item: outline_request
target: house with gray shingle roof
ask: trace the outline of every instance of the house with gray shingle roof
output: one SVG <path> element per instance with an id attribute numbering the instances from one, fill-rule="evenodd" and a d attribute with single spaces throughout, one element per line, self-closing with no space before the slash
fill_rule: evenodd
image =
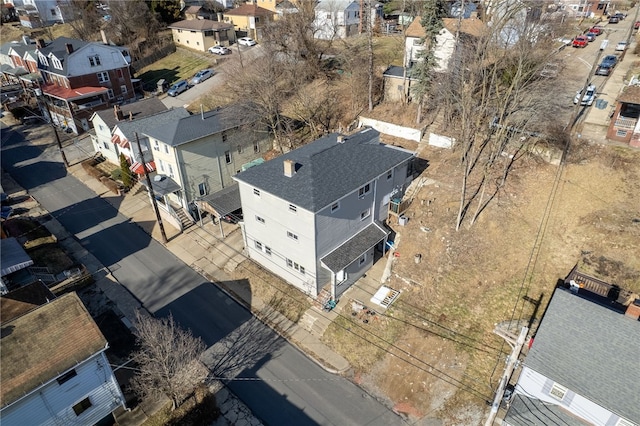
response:
<path id="1" fill-rule="evenodd" d="M 503 424 L 514 426 L 547 425 L 569 426 L 596 425 L 627 426 L 640 424 L 640 323 L 638 319 L 640 308 L 640 301 L 637 294 L 623 291 L 618 287 L 609 285 L 604 297 L 586 290 L 594 279 L 570 280 L 569 289 L 560 287 L 555 290 L 531 344 L 520 374 Z"/>
<path id="2" fill-rule="evenodd" d="M 245 249 L 253 260 L 312 297 L 320 299 L 336 299 L 372 266 L 375 247 L 384 248 L 388 232 L 383 225 L 388 216 L 390 200 L 401 197 L 412 179 L 413 152 L 380 143 L 378 131 L 367 128 L 349 136 L 331 134 L 267 162 L 248 169 L 235 176 L 239 184 L 241 203 L 244 217 Z"/>
<path id="3" fill-rule="evenodd" d="M 258 117 L 252 117 L 249 113 L 239 114 L 237 109 L 232 106 L 174 119 L 164 121 L 141 132 L 151 150 L 157 173 L 171 178 L 178 186 L 167 195 L 169 201 L 183 208 L 190 208 L 193 203 L 203 197 L 235 184 L 232 177 L 241 170 L 242 166 L 259 158 L 272 148 L 272 142 L 268 132 L 259 123 Z"/>
<path id="4" fill-rule="evenodd" d="M 172 29 L 172 34 L 174 42 L 179 45 L 200 51 L 205 52 L 211 47 L 218 45 L 228 46 L 236 40 L 235 32 L 232 24 L 206 19 L 189 19 L 173 23 L 168 28 Z"/>
<path id="5" fill-rule="evenodd" d="M 90 425 L 109 420 L 113 423 L 112 412 L 119 408 L 124 408 L 125 399 L 105 354 L 109 344 L 76 293 L 69 293 L 57 298 L 47 295 L 24 294 L 21 289 L 22 295 L 11 292 L 2 298 L 2 355 L 0 359 L 0 414 L 3 426 L 72 424 Z"/>
<path id="6" fill-rule="evenodd" d="M 96 153 L 101 153 L 103 157 L 115 164 L 119 164 L 119 153 L 124 153 L 133 165 L 136 160 L 132 154 L 130 140 L 135 143 L 135 131 L 146 128 L 144 118 L 152 116 L 157 116 L 149 121 L 156 122 L 161 119 L 172 119 L 177 117 L 173 114 L 165 115 L 160 114 L 167 111 L 167 107 L 157 98 L 150 98 L 128 104 L 94 112 L 90 119 L 93 128 L 90 132 L 93 145 Z M 132 122 L 124 125 L 125 130 L 131 128 L 134 132 L 128 131 L 126 135 L 122 131 L 122 124 Z M 177 114 L 184 116 L 189 114 L 181 107 L 183 111 Z M 147 160 L 152 161 L 150 156 Z"/>

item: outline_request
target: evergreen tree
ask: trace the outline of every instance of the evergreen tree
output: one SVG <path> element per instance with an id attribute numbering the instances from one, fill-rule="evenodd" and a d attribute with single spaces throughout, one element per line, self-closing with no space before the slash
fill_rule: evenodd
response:
<path id="1" fill-rule="evenodd" d="M 131 172 L 129 166 L 126 156 L 121 152 L 119 158 L 120 162 L 121 174 L 121 179 L 123 184 L 126 188 L 130 188 L 132 184 Z"/>
<path id="2" fill-rule="evenodd" d="M 422 42 L 424 50 L 420 51 L 418 55 L 419 60 L 413 67 L 411 73 L 411 77 L 418 80 L 417 84 L 413 87 L 413 92 L 418 100 L 419 110 L 422 105 L 424 97 L 429 91 L 434 77 L 433 71 L 436 65 L 436 59 L 434 53 L 436 46 L 436 39 L 441 30 L 444 28 L 443 18 L 447 17 L 447 2 L 444 0 L 428 0 L 424 2 L 421 19 L 421 25 L 425 31 L 425 36 Z M 420 110 L 416 121 L 420 122 Z"/>

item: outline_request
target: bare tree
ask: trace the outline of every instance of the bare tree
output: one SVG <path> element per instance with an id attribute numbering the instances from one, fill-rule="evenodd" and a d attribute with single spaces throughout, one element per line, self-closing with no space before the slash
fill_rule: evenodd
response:
<path id="1" fill-rule="evenodd" d="M 111 19 L 106 29 L 111 38 L 118 44 L 128 44 L 134 40 L 146 39 L 149 44 L 157 37 L 160 26 L 157 19 L 143 0 L 109 0 Z"/>
<path id="2" fill-rule="evenodd" d="M 543 130 L 555 122 L 552 108 L 539 108 L 551 88 L 548 81 L 540 76 L 540 71 L 549 58 L 549 47 L 544 40 L 533 39 L 537 24 L 527 20 L 525 7 L 506 1 L 498 4 L 491 25 L 481 37 L 469 37 L 457 32 L 455 49 L 446 74 L 440 77 L 440 83 L 432 94 L 434 101 L 447 100 L 443 113 L 444 126 L 456 129 L 452 132 L 455 139 L 454 149 L 459 153 L 462 170 L 459 206 L 455 229 L 459 229 L 464 219 L 473 211 L 469 224 L 473 225 L 477 219 L 503 187 L 516 161 L 526 152 L 528 147 L 544 137 Z"/>
<path id="3" fill-rule="evenodd" d="M 97 10 L 96 2 L 91 0 L 71 0 L 67 3 L 61 3 L 60 7 L 64 8 L 63 14 L 69 17 L 68 22 L 72 29 L 75 37 L 85 41 L 91 41 L 95 39 L 102 22 L 100 15 Z"/>
<path id="4" fill-rule="evenodd" d="M 207 376 L 207 370 L 199 360 L 205 349 L 205 345 L 200 338 L 194 337 L 190 331 L 182 329 L 171 316 L 167 318 L 158 319 L 148 316 L 137 314 L 135 333 L 139 347 L 133 358 L 138 366 L 138 372 L 132 380 L 132 387 L 135 392 L 142 397 L 160 397 L 164 395 L 168 396 L 172 402 L 173 410 L 194 390 L 195 386 Z"/>

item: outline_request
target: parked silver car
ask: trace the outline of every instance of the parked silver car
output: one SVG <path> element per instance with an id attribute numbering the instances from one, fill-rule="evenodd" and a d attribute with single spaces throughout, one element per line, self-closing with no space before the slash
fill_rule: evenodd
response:
<path id="1" fill-rule="evenodd" d="M 198 72 L 191 80 L 191 85 L 195 85 L 200 83 L 206 80 L 214 75 L 214 71 L 210 69 L 206 69 Z"/>
<path id="2" fill-rule="evenodd" d="M 189 88 L 189 83 L 185 80 L 179 80 L 179 81 L 172 85 L 169 89 L 167 93 L 170 96 L 174 97 L 184 92 Z"/>

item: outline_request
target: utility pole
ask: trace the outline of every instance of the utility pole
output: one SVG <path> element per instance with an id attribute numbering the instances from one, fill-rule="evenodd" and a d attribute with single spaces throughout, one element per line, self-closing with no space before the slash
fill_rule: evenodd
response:
<path id="1" fill-rule="evenodd" d="M 517 340 L 513 334 L 496 328 L 493 332 L 501 337 L 511 346 L 512 350 L 511 354 L 507 359 L 507 365 L 502 376 L 492 404 L 490 414 L 484 426 L 492 426 L 496 416 L 506 387 L 517 364 L 518 359 L 528 333 L 529 328 L 523 326 Z"/>
<path id="2" fill-rule="evenodd" d="M 152 203 L 161 232 L 163 243 L 167 243 L 168 242 L 160 213 L 158 208 L 157 203 L 153 189 L 151 180 L 147 169 L 137 131 L 135 134 L 137 146 L 140 154 L 140 162 L 144 171 Z"/>
<path id="3" fill-rule="evenodd" d="M 365 7 L 365 18 L 364 22 L 366 26 L 366 30 L 368 42 L 368 110 L 371 111 L 373 110 L 373 83 L 374 61 L 373 38 L 373 29 L 374 21 L 371 20 L 371 5 L 370 0 L 366 0 Z M 361 14 L 361 23 L 363 18 Z"/>
<path id="4" fill-rule="evenodd" d="M 49 123 L 53 129 L 57 145 L 61 154 L 62 159 L 64 164 L 67 168 L 70 166 L 65 153 L 63 149 L 61 141 L 50 110 L 47 101 L 43 100 L 47 113 L 49 117 Z M 40 88 L 37 88 L 35 91 L 37 100 L 38 99 L 42 98 L 42 92 Z"/>

